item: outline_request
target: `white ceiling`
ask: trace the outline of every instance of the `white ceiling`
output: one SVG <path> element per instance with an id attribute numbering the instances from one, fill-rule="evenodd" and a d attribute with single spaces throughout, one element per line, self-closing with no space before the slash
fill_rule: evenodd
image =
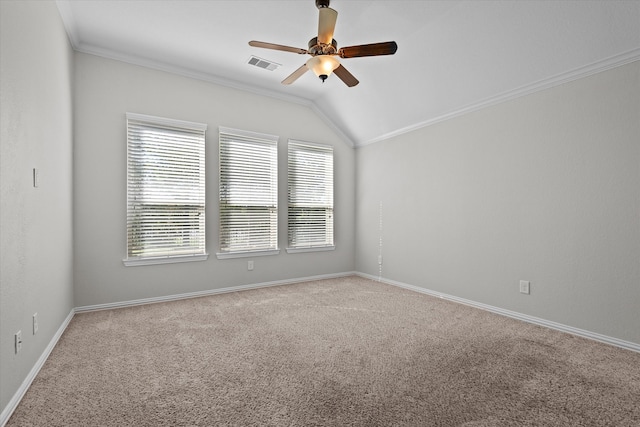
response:
<path id="1" fill-rule="evenodd" d="M 307 105 L 312 108 L 350 144 L 357 146 L 374 142 L 485 106 L 640 59 L 640 0 L 620 1 L 468 1 L 332 0 L 331 5 L 339 14 L 334 36 L 339 47 L 395 40 L 399 47 L 394 56 L 341 59 L 342 64 L 361 81 L 357 87 L 349 88 L 333 75 L 324 84 L 309 71 L 289 87 L 279 83 L 305 62 L 310 56 L 249 47 L 248 41 L 256 40 L 304 48 L 317 31 L 318 11 L 313 0 L 196 1 L 184 0 L 96 0 L 90 1 L 58 0 L 57 4 L 74 48 L 80 51 L 178 73 Z M 271 71 L 246 64 L 252 55 L 282 64 L 277 70 Z"/>

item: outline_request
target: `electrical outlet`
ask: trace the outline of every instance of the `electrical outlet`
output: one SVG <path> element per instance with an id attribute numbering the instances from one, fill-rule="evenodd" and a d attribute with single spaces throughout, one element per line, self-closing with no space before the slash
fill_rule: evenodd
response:
<path id="1" fill-rule="evenodd" d="M 38 331 L 38 313 L 34 313 L 33 316 L 33 335 L 35 335 Z"/>
<path id="2" fill-rule="evenodd" d="M 18 331 L 15 335 L 15 353 L 17 354 L 21 351 L 22 347 L 22 336 L 21 331 Z"/>
<path id="3" fill-rule="evenodd" d="M 248 261 L 248 270 L 251 271 L 254 269 L 254 261 Z"/>
<path id="4" fill-rule="evenodd" d="M 530 282 L 528 281 L 520 280 L 520 293 L 525 294 L 530 294 Z"/>

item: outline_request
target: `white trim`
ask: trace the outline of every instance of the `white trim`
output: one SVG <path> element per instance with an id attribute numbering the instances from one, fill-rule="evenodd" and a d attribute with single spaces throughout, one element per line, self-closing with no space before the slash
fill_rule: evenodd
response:
<path id="1" fill-rule="evenodd" d="M 15 410 L 72 319 L 76 313 L 104 310 L 171 301 L 227 293 L 260 288 L 285 285 L 320 280 L 352 276 L 355 275 L 432 296 L 460 303 L 509 317 L 601 342 L 633 351 L 640 352 L 640 344 L 634 343 L 545 320 L 511 311 L 464 299 L 400 282 L 382 278 L 356 271 L 321 275 L 244 285 L 233 286 L 224 288 L 134 300 L 120 302 L 77 307 L 71 310 L 32 369 L 0 415 L 0 427 L 4 427 Z"/>
<path id="2" fill-rule="evenodd" d="M 352 276 L 357 274 L 353 271 L 346 272 L 320 275 L 243 285 L 234 286 L 223 288 L 158 297 L 149 298 L 120 302 L 77 307 L 72 309 L 55 334 L 48 345 L 23 382 L 0 415 L 0 427 L 4 427 L 17 407 L 35 378 L 46 361 L 70 322 L 76 313 L 113 309 L 148 304 L 172 301 L 233 292 L 260 288 L 285 285 L 320 280 Z"/>
<path id="3" fill-rule="evenodd" d="M 156 303 L 174 301 L 185 299 L 215 295 L 246 290 L 268 287 L 286 285 L 321 280 L 352 276 L 357 274 L 355 271 L 320 275 L 274 281 L 243 285 L 232 286 L 223 288 L 177 294 L 159 297 L 155 297 L 112 303 L 101 304 L 86 306 L 76 307 L 74 312 L 78 313 L 119 308 Z"/>
<path id="4" fill-rule="evenodd" d="M 0 414 L 0 426 L 4 427 L 22 399 L 33 381 L 48 358 L 51 352 L 56 345 L 68 325 L 75 314 L 75 309 L 72 309 L 68 315 L 64 320 L 37 361 L 29 372 L 27 376 L 6 406 Z"/>
<path id="5" fill-rule="evenodd" d="M 77 24 L 74 16 L 72 10 L 69 0 L 56 0 L 56 5 L 63 22 L 63 26 L 67 34 L 71 45 L 74 50 L 78 49 L 79 42 L 79 38 L 77 32 Z"/>
<path id="6" fill-rule="evenodd" d="M 209 254 L 204 254 L 200 255 L 191 255 L 169 256 L 159 257 L 133 258 L 123 259 L 124 266 L 137 266 L 150 265 L 167 264 L 188 262 L 203 261 L 207 261 Z"/>
<path id="7" fill-rule="evenodd" d="M 563 332 L 622 348 L 640 353 L 640 344 L 631 342 L 585 330 L 524 314 L 477 302 L 420 287 L 360 272 L 354 273 L 361 277 L 410 290 L 431 296 L 455 302 L 504 316 Z"/>
<path id="8" fill-rule="evenodd" d="M 68 0 L 56 0 L 57 5 L 72 46 L 75 51 L 187 77 L 251 93 L 285 101 L 308 107 L 350 147 L 357 148 L 385 140 L 480 109 L 591 75 L 633 62 L 640 60 L 640 48 L 633 49 L 573 70 L 520 87 L 449 112 L 428 120 L 416 123 L 359 143 L 348 135 L 342 127 L 338 125 L 312 100 L 298 96 L 278 92 L 254 86 L 208 73 L 189 69 L 149 59 L 88 45 L 79 41 L 76 31 L 77 27 Z"/>
<path id="9" fill-rule="evenodd" d="M 326 246 L 308 247 L 290 248 L 286 248 L 286 252 L 289 253 L 303 253 L 312 252 L 331 251 L 335 250 L 335 245 L 330 245 L 332 246 Z"/>
<path id="10" fill-rule="evenodd" d="M 90 46 L 84 43 L 80 43 L 73 48 L 78 52 L 92 55 L 108 59 L 139 66 L 146 68 L 165 72 L 212 83 L 227 87 L 244 91 L 306 106 L 310 106 L 311 101 L 301 97 L 269 90 L 232 80 L 213 75 L 214 74 L 194 70 L 137 56 L 114 51 L 94 46 Z"/>
<path id="11" fill-rule="evenodd" d="M 216 253 L 216 257 L 219 259 L 227 259 L 242 258 L 262 256 L 266 256 L 277 255 L 280 253 L 280 249 L 275 249 L 273 250 L 267 250 L 245 251 L 240 251 L 224 253 Z"/>
<path id="12" fill-rule="evenodd" d="M 191 130 L 206 131 L 208 126 L 207 124 L 200 123 L 168 118 L 154 116 L 136 113 L 126 112 L 126 120 L 135 120 L 145 122 L 149 122 L 155 124 L 177 128 L 183 128 Z"/>
<path id="13" fill-rule="evenodd" d="M 84 53 L 100 57 L 143 67 L 199 80 L 242 91 L 288 102 L 308 107 L 318 115 L 324 123 L 334 131 L 343 141 L 347 145 L 352 148 L 356 146 L 355 142 L 320 109 L 315 102 L 306 98 L 252 86 L 247 84 L 213 75 L 213 74 L 192 70 L 177 66 L 143 58 L 136 56 L 129 55 L 80 43 L 76 40 L 77 36 L 69 34 L 72 46 L 77 52 Z M 71 9 L 67 4 L 63 7 Z"/>
<path id="14" fill-rule="evenodd" d="M 381 135 L 375 138 L 356 144 L 356 148 L 368 145 L 388 139 L 472 112 L 491 106 L 518 98 L 592 75 L 601 72 L 640 60 L 640 48 L 637 48 L 573 70 L 566 72 L 529 84 L 520 87 L 460 108 L 449 112 L 428 120 L 416 123 L 386 134 Z"/>
<path id="15" fill-rule="evenodd" d="M 343 129 L 338 126 L 334 121 L 330 119 L 320 107 L 314 102 L 310 102 L 309 106 L 313 112 L 315 112 L 325 124 L 341 138 L 349 147 L 354 148 L 357 146 L 356 142 L 349 136 L 345 133 Z"/>

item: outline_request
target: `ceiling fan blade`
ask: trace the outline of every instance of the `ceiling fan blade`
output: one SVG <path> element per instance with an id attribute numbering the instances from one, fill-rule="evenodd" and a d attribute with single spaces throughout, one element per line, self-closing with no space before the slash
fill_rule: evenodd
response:
<path id="1" fill-rule="evenodd" d="M 319 43 L 328 44 L 332 43 L 338 12 L 328 7 L 319 8 L 318 40 Z"/>
<path id="2" fill-rule="evenodd" d="M 348 87 L 352 87 L 357 85 L 359 82 L 346 68 L 341 65 L 340 65 L 332 72 L 341 79 Z"/>
<path id="3" fill-rule="evenodd" d="M 284 85 L 289 85 L 291 84 L 308 71 L 309 69 L 305 63 L 299 68 L 281 82 Z"/>
<path id="4" fill-rule="evenodd" d="M 344 47 L 339 49 L 338 53 L 342 58 L 363 57 L 367 56 L 390 55 L 396 54 L 397 49 L 397 45 L 395 41 L 386 42 Z"/>
<path id="5" fill-rule="evenodd" d="M 300 54 L 304 54 L 308 53 L 306 49 L 298 48 L 265 42 L 257 41 L 250 41 L 249 44 L 250 46 L 268 49 L 283 51 L 291 52 Z"/>

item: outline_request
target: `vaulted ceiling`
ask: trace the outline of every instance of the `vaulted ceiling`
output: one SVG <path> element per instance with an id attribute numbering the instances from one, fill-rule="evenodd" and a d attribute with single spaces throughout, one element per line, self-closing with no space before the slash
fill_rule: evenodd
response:
<path id="1" fill-rule="evenodd" d="M 307 49 L 307 42 L 318 34 L 318 11 L 313 0 L 198 1 L 182 0 L 100 0 L 86 1 L 58 0 L 57 4 L 74 48 L 79 51 L 173 72 L 310 106 L 352 146 L 365 145 L 486 106 L 640 59 L 640 1 L 515 1 L 471 1 L 331 0 L 331 7 L 339 12 L 334 36 L 339 47 L 395 40 L 399 46 L 396 55 L 341 59 L 341 63 L 361 82 L 350 89 L 333 74 L 324 84 L 310 71 L 288 87 L 279 83 L 305 62 L 310 56 L 251 47 L 248 41 L 257 40 Z M 251 65 L 247 62 L 253 55 L 280 65 L 272 71 Z"/>

